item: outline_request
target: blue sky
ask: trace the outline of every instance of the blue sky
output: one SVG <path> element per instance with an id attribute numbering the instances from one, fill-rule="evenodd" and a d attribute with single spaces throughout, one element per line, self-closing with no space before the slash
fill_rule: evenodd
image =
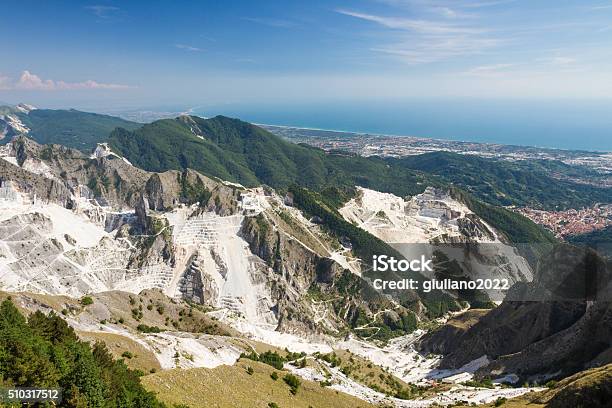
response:
<path id="1" fill-rule="evenodd" d="M 207 104 L 342 101 L 369 101 L 413 98 L 609 98 L 612 93 L 612 1 L 465 0 L 259 1 L 91 1 L 22 1 L 4 2 L 0 30 L 0 101 L 26 101 L 40 105 L 109 108 L 116 106 L 203 105 Z"/>

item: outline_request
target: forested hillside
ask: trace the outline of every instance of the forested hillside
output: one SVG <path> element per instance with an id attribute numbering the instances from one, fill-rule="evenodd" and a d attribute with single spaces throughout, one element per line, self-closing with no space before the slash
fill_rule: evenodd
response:
<path id="1" fill-rule="evenodd" d="M 61 388 L 63 391 L 61 407 L 105 407 L 162 408 L 166 406 L 159 402 L 153 393 L 146 391 L 140 384 L 140 373 L 129 369 L 124 363 L 113 359 L 103 344 L 95 344 L 92 349 L 90 344 L 79 340 L 74 331 L 62 318 L 54 314 L 46 315 L 41 312 L 34 313 L 26 320 L 10 300 L 4 300 L 0 306 L 0 387 L 30 387 Z"/>
<path id="2" fill-rule="evenodd" d="M 28 136 L 42 144 L 55 143 L 85 151 L 95 148 L 96 144 L 106 139 L 112 130 L 118 127 L 129 129 L 135 129 L 143 125 L 142 124 L 125 120 L 117 117 L 79 111 L 73 109 L 65 110 L 36 109 L 25 113 L 20 111 L 13 114 L 29 129 Z"/>
<path id="3" fill-rule="evenodd" d="M 599 202 L 610 202 L 612 198 L 612 190 L 573 182 L 552 177 L 553 169 L 571 176 L 570 170 L 576 170 L 558 163 L 553 167 L 550 163 L 546 165 L 534 163 L 510 162 L 440 151 L 396 159 L 387 159 L 390 164 L 438 176 L 445 181 L 470 192 L 479 198 L 489 203 L 502 206 L 528 206 L 533 208 L 554 209 L 581 208 Z"/>
<path id="4" fill-rule="evenodd" d="M 164 171 L 170 169 L 191 168 L 216 177 L 248 186 L 253 186 L 263 183 L 276 188 L 285 189 L 294 183 L 312 189 L 319 190 L 327 186 L 352 186 L 356 184 L 379 189 L 393 189 L 399 195 L 415 194 L 423 191 L 425 181 L 429 184 L 436 182 L 424 174 L 408 169 L 390 166 L 382 159 L 340 154 L 327 154 L 322 150 L 304 145 L 292 144 L 254 125 L 234 119 L 219 116 L 211 119 L 204 119 L 196 117 L 185 117 L 156 121 L 132 132 L 122 129 L 115 130 L 109 138 L 112 148 L 138 166 L 151 171 Z"/>

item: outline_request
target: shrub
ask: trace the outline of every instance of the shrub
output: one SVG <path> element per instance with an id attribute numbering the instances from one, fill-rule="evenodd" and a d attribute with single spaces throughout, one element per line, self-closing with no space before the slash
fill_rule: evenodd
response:
<path id="1" fill-rule="evenodd" d="M 239 358 L 244 358 L 249 359 L 255 361 L 259 361 L 263 363 L 267 364 L 279 370 L 283 368 L 284 363 L 286 360 L 281 355 L 276 352 L 267 351 L 258 355 L 256 352 L 252 351 L 251 353 L 242 353 Z"/>
<path id="2" fill-rule="evenodd" d="M 275 371 L 274 370 L 270 376 L 275 382 L 279 377 L 277 372 Z"/>
<path id="3" fill-rule="evenodd" d="M 298 377 L 292 374 L 286 374 L 283 378 L 284 382 L 290 387 L 290 392 L 294 395 L 296 394 L 301 383 Z"/>
<path id="4" fill-rule="evenodd" d="M 502 406 L 508 400 L 502 396 L 495 401 L 494 406 L 497 407 Z"/>
<path id="5" fill-rule="evenodd" d="M 150 326 L 143 324 L 141 324 L 137 326 L 137 330 L 143 333 L 159 333 L 162 331 L 159 327 L 155 326 Z"/>
<path id="6" fill-rule="evenodd" d="M 84 296 L 80 301 L 80 302 L 82 306 L 86 306 L 90 305 L 94 303 L 93 298 L 89 296 Z"/>
<path id="7" fill-rule="evenodd" d="M 129 351 L 124 351 L 121 355 L 121 357 L 129 359 L 132 359 L 133 358 L 133 354 Z"/>
<path id="8" fill-rule="evenodd" d="M 252 375 L 253 375 L 254 371 L 254 369 L 250 366 L 248 366 L 246 370 L 247 374 Z"/>

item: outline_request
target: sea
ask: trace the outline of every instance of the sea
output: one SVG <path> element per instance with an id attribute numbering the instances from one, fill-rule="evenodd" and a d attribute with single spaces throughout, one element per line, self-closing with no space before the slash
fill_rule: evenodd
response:
<path id="1" fill-rule="evenodd" d="M 592 151 L 612 152 L 612 100 L 528 100 L 423 99 L 417 100 L 295 102 L 287 103 L 232 103 L 199 106 L 191 109 L 193 114 L 206 117 L 224 115 L 255 123 L 365 133 L 406 136 L 413 136 L 452 140 Z"/>

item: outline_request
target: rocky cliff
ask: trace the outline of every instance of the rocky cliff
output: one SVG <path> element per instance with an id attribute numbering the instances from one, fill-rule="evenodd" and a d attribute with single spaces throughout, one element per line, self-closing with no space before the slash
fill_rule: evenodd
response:
<path id="1" fill-rule="evenodd" d="M 522 378 L 542 381 L 546 378 L 565 376 L 586 368 L 612 362 L 612 303 L 610 297 L 610 266 L 591 251 L 560 244 L 553 248 L 539 263 L 534 283 L 516 283 L 502 304 L 479 319 L 459 324 L 453 322 L 427 335 L 421 342 L 422 350 L 445 355 L 441 367 L 458 367 L 485 354 L 491 361 L 476 373 L 482 377 L 500 377 L 507 374 L 516 374 Z"/>

